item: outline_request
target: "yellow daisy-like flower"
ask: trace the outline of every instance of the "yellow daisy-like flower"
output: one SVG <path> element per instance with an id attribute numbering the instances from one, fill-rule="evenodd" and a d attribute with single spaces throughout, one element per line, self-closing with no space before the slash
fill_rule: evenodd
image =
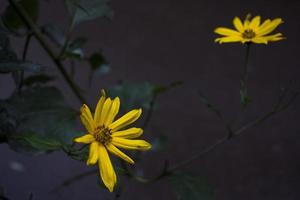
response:
<path id="1" fill-rule="evenodd" d="M 151 148 L 151 144 L 143 140 L 131 140 L 138 137 L 144 132 L 141 128 L 130 128 L 123 131 L 123 128 L 136 121 L 140 116 L 143 110 L 139 109 L 135 109 L 127 113 L 115 121 L 114 120 L 119 111 L 120 105 L 120 100 L 117 96 L 115 99 L 107 98 L 106 97 L 104 90 L 102 90 L 102 95 L 96 106 L 94 118 L 88 106 L 84 104 L 81 108 L 81 120 L 88 132 L 88 133 L 80 137 L 74 139 L 74 141 L 79 143 L 90 144 L 89 155 L 87 162 L 88 165 L 93 165 L 98 162 L 101 177 L 105 186 L 112 192 L 117 181 L 116 174 L 108 154 L 108 151 L 133 165 L 134 161 L 128 156 L 118 149 L 118 148 L 137 150 L 147 150 Z"/>
<path id="2" fill-rule="evenodd" d="M 215 42 L 223 43 L 234 42 L 250 43 L 267 44 L 270 42 L 278 41 L 284 39 L 282 33 L 278 33 L 270 35 L 268 35 L 276 29 L 283 21 L 280 17 L 272 20 L 268 19 L 261 24 L 261 16 L 256 16 L 250 21 L 251 16 L 248 14 L 246 18 L 243 23 L 238 16 L 233 19 L 233 24 L 236 30 L 231 29 L 223 27 L 219 27 L 214 30 L 214 32 L 225 37 L 215 38 Z"/>

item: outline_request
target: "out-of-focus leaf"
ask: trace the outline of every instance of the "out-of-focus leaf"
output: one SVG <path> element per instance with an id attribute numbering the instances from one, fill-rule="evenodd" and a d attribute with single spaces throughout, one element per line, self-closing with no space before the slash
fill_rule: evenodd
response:
<path id="1" fill-rule="evenodd" d="M 23 80 L 23 84 L 27 86 L 31 86 L 35 84 L 44 84 L 52 81 L 55 80 L 55 77 L 44 74 L 38 74 L 40 75 L 36 75 L 30 76 Z"/>
<path id="2" fill-rule="evenodd" d="M 92 70 L 92 72 L 95 72 L 97 74 L 106 74 L 110 72 L 110 67 L 109 67 L 107 62 L 104 56 L 100 53 L 95 53 L 91 55 L 88 60 Z"/>
<path id="3" fill-rule="evenodd" d="M 172 84 L 166 85 L 159 85 L 155 86 L 154 90 L 153 91 L 154 95 L 158 95 L 166 92 L 169 91 L 169 90 L 174 88 L 183 84 L 183 82 L 181 81 L 177 81 L 175 82 L 170 83 Z"/>
<path id="4" fill-rule="evenodd" d="M 42 151 L 45 149 L 36 149 L 40 147 L 47 148 L 45 147 L 51 140 L 52 148 L 59 146 L 54 144 L 68 144 L 72 143 L 72 139 L 79 134 L 74 129 L 75 122 L 77 113 L 75 111 L 65 104 L 62 94 L 55 87 L 31 87 L 23 90 L 20 96 L 16 94 L 11 97 L 7 102 L 16 109 L 17 125 L 14 131 L 9 136 L 9 143 L 12 148 L 18 151 Z M 20 140 L 20 138 L 27 138 L 25 146 L 24 144 L 24 140 Z"/>
<path id="5" fill-rule="evenodd" d="M 65 35 L 64 34 L 62 30 L 60 30 L 57 26 L 50 24 L 46 24 L 48 25 L 44 25 L 41 29 L 43 34 L 44 34 L 55 44 L 60 47 L 64 45 L 66 41 Z"/>
<path id="6" fill-rule="evenodd" d="M 123 112 L 136 108 L 143 108 L 148 109 L 150 106 L 151 101 L 153 97 L 153 90 L 155 86 L 147 82 L 139 83 L 133 83 L 125 82 L 112 88 L 108 90 L 108 94 L 113 97 L 117 97 L 116 96 L 120 97 L 122 104 L 121 103 L 121 108 Z"/>
<path id="7" fill-rule="evenodd" d="M 151 144 L 152 146 L 151 151 L 160 151 L 164 149 L 165 149 L 165 148 L 167 145 L 167 137 L 163 135 L 162 135 L 158 137 L 156 137 L 153 141 L 152 139 Z"/>
<path id="8" fill-rule="evenodd" d="M 50 151 L 57 150 L 61 149 L 63 144 L 59 141 L 54 139 L 49 138 L 41 137 L 35 134 L 21 134 L 14 137 L 14 140 L 16 140 L 18 144 L 18 145 L 22 145 L 23 148 L 27 149 L 31 149 L 31 148 L 43 151 Z"/>
<path id="9" fill-rule="evenodd" d="M 84 58 L 84 52 L 82 48 L 83 45 L 87 42 L 87 38 L 82 37 L 78 37 L 80 38 L 77 38 L 68 44 L 67 48 L 66 49 L 65 55 L 68 57 L 72 58 L 73 56 L 73 58 L 82 59 Z"/>
<path id="10" fill-rule="evenodd" d="M 81 22 L 94 19 L 100 17 L 105 17 L 112 18 L 113 14 L 113 12 L 109 6 L 108 3 L 109 5 L 110 0 L 65 0 L 66 5 L 71 17 L 73 18 L 73 24 L 75 25 Z"/>
<path id="11" fill-rule="evenodd" d="M 23 70 L 26 71 L 35 72 L 39 72 L 43 69 L 42 68 L 39 64 L 35 64 L 30 62 L 24 61 L 26 62 L 20 61 L 8 61 L 6 62 L 0 62 L 0 73 L 7 73 L 19 71 Z"/>
<path id="12" fill-rule="evenodd" d="M 1 18 L 2 18 L 4 25 L 10 30 L 14 32 L 17 31 L 17 30 L 25 27 L 25 25 L 23 22 L 23 21 L 15 11 L 15 9 L 10 5 L 8 5 L 4 13 Z M 34 22 L 36 22 L 38 18 L 38 14 L 39 2 L 38 0 L 21 0 L 17 2 L 26 10 L 28 14 Z"/>
<path id="13" fill-rule="evenodd" d="M 183 174 L 172 174 L 168 179 L 178 200 L 210 200 L 214 199 L 214 195 L 213 190 L 206 179 L 202 177 L 193 175 Z"/>
<path id="14" fill-rule="evenodd" d="M 0 100 L 0 139 L 1 137 L 5 137 L 8 135 L 6 134 L 12 133 L 17 125 L 17 113 L 13 106 L 9 105 L 5 100 Z"/>

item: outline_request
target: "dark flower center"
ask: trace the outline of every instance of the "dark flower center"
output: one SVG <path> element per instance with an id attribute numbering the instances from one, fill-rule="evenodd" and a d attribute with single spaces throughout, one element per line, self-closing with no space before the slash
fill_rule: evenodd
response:
<path id="1" fill-rule="evenodd" d="M 95 138 L 95 140 L 105 145 L 106 144 L 110 142 L 111 140 L 111 130 L 109 129 L 103 125 L 102 126 L 98 126 L 95 130 L 93 134 Z"/>
<path id="2" fill-rule="evenodd" d="M 251 39 L 255 37 L 256 35 L 256 34 L 253 30 L 249 29 L 248 29 L 244 31 L 242 35 L 243 38 L 247 39 Z"/>

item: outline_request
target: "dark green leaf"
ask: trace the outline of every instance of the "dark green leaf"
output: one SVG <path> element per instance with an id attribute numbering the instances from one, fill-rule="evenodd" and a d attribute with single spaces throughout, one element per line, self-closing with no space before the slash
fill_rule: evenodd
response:
<path id="1" fill-rule="evenodd" d="M 154 151 L 160 151 L 166 148 L 167 144 L 167 137 L 163 135 L 162 135 L 158 137 L 157 137 L 152 141 L 151 142 L 152 146 L 151 150 Z"/>
<path id="2" fill-rule="evenodd" d="M 43 34 L 44 34 L 53 42 L 58 46 L 61 47 L 65 44 L 66 40 L 65 35 L 62 30 L 60 30 L 57 26 L 50 24 L 46 25 L 41 28 Z"/>
<path id="3" fill-rule="evenodd" d="M 23 84 L 27 86 L 31 86 L 35 84 L 44 84 L 49 82 L 55 80 L 55 77 L 44 74 L 38 74 L 40 75 L 36 75 L 30 76 L 25 79 L 24 78 Z"/>
<path id="4" fill-rule="evenodd" d="M 97 73 L 98 74 L 106 74 L 110 72 L 110 67 L 109 67 L 107 62 L 104 56 L 100 53 L 95 53 L 91 55 L 88 60 L 90 64 L 92 71 Z"/>
<path id="5" fill-rule="evenodd" d="M 100 17 L 106 17 L 110 18 L 113 16 L 113 12 L 109 6 L 108 3 L 109 5 L 110 0 L 87 0 L 89 1 L 83 0 L 65 0 L 66 5 L 71 17 L 73 18 L 73 24 L 75 25 L 81 22 L 94 19 Z"/>
<path id="6" fill-rule="evenodd" d="M 17 30 L 25 27 L 25 25 L 23 22 L 23 21 L 15 11 L 15 9 L 11 6 L 9 5 L 5 10 L 4 15 L 3 13 L 2 18 L 3 22 L 8 29 L 15 32 Z M 26 10 L 28 14 L 34 22 L 36 22 L 38 18 L 38 14 L 39 2 L 38 0 L 21 0 L 17 2 Z"/>
<path id="7" fill-rule="evenodd" d="M 9 61 L 5 62 L 0 62 L 0 73 L 7 73 L 19 71 L 23 70 L 25 71 L 36 72 L 40 72 L 42 68 L 39 64 L 35 64 L 30 62 L 16 61 Z"/>
<path id="8" fill-rule="evenodd" d="M 82 59 L 84 58 L 84 52 L 82 48 L 82 47 L 87 41 L 87 39 L 82 37 L 78 37 L 80 38 L 77 38 L 68 44 L 68 48 L 67 46 L 65 54 L 67 57 L 73 58 Z"/>
<path id="9" fill-rule="evenodd" d="M 199 176 L 184 174 L 172 174 L 168 179 L 170 182 L 174 192 L 178 200 L 210 200 L 214 199 L 213 189 L 209 186 L 208 181 L 204 178 Z"/>
<path id="10" fill-rule="evenodd" d="M 120 97 L 122 103 L 121 104 L 121 108 L 123 112 L 136 108 L 143 108 L 148 109 L 150 106 L 151 101 L 153 97 L 153 90 L 155 86 L 154 86 L 147 82 L 141 83 L 133 83 L 125 82 L 112 88 L 108 90 L 108 94 L 113 97 L 117 97 L 116 96 Z"/>
<path id="11" fill-rule="evenodd" d="M 31 149 L 31 148 L 42 151 L 49 151 L 58 150 L 62 148 L 62 143 L 59 141 L 54 139 L 43 137 L 41 137 L 35 134 L 21 134 L 19 135 L 18 135 L 13 138 L 18 145 L 25 149 Z"/>
<path id="12" fill-rule="evenodd" d="M 14 131 L 9 138 L 9 144 L 13 149 L 21 151 L 40 151 L 45 149 L 36 149 L 37 147 L 41 147 L 50 141 L 52 145 L 55 144 L 68 144 L 72 143 L 72 139 L 79 134 L 74 129 L 75 122 L 77 113 L 75 111 L 65 104 L 62 94 L 55 87 L 34 87 L 22 91 L 21 96 L 15 94 L 7 101 L 16 111 L 17 121 L 18 123 Z M 32 146 L 25 146 L 19 143 L 21 141 L 16 138 L 26 138 L 29 134 L 31 143 L 28 140 L 26 144 L 35 144 Z M 31 142 L 33 138 L 35 142 Z"/>

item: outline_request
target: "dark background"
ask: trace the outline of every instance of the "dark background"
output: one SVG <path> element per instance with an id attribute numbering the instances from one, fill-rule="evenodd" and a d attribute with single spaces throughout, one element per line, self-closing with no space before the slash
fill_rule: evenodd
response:
<path id="1" fill-rule="evenodd" d="M 118 1 L 114 0 L 111 5 L 116 14 L 112 21 L 100 19 L 81 24 L 75 29 L 74 36 L 86 36 L 90 39 L 85 48 L 88 53 L 100 49 L 107 58 L 112 68 L 111 74 L 97 78 L 86 94 L 89 100 L 95 104 L 99 96 L 99 90 L 117 83 L 119 79 L 139 82 L 146 81 L 158 84 L 165 84 L 179 80 L 184 81 L 184 85 L 173 90 L 158 99 L 159 107 L 155 112 L 145 136 L 149 140 L 164 134 L 169 138 L 167 148 L 161 152 L 150 152 L 145 154 L 142 162 L 137 164 L 137 168 L 143 168 L 147 177 L 155 176 L 163 165 L 164 159 L 168 159 L 172 165 L 201 150 L 226 134 L 223 123 L 200 102 L 197 90 L 202 90 L 216 106 L 220 108 L 228 120 L 238 117 L 241 110 L 239 99 L 239 79 L 241 75 L 245 51 L 245 47 L 240 44 L 228 44 L 220 45 L 213 42 L 216 35 L 212 32 L 216 26 L 230 26 L 234 16 L 244 17 L 248 13 L 268 18 L 282 17 L 285 22 L 277 30 L 287 36 L 286 40 L 266 45 L 256 45 L 251 49 L 250 58 L 249 91 L 254 100 L 240 120 L 245 123 L 270 110 L 278 95 L 280 85 L 288 85 L 290 80 L 295 80 L 299 87 L 300 61 L 299 57 L 300 15 L 300 1 L 282 1 L 260 0 L 244 1 L 192 0 L 183 1 L 175 0 L 128 0 Z M 263 124 L 250 130 L 244 135 L 229 142 L 184 168 L 183 170 L 206 176 L 215 189 L 216 199 L 233 200 L 251 200 L 255 199 L 272 200 L 295 200 L 300 198 L 299 121 L 300 114 L 299 99 L 288 110 L 275 116 Z M 57 199 L 86 199 L 93 200 L 114 198 L 107 191 L 96 185 L 97 175 L 90 176 L 56 193 L 48 192 L 66 179 L 76 174 L 90 170 L 85 164 L 71 160 L 63 152 L 34 157 L 18 154 L 9 149 L 7 145 L 0 145 L 0 185 L 4 187 L 8 196 L 15 200 L 27 199 L 31 191 L 34 195 L 34 199 L 40 200 Z M 120 199 L 176 199 L 165 180 L 145 185 L 125 180 L 120 176 L 124 190 Z M 65 7 L 60 0 L 41 1 L 39 24 L 53 23 L 60 24 L 63 29 L 67 22 Z M 58 73 L 51 61 L 35 40 L 30 48 L 28 59 L 47 65 L 50 73 Z M 0 98 L 7 98 L 13 90 L 13 82 L 9 75 L 0 75 Z M 76 108 L 81 106 L 63 80 L 55 82 L 63 91 L 68 102 Z M 87 88 L 88 66 L 80 65 L 75 79 L 83 88 Z M 25 41 L 18 39 L 13 43 L 20 51 Z M 13 170 L 16 162 L 23 166 L 24 170 Z M 3 10 L 7 2 L 0 0 L 0 9 Z"/>

